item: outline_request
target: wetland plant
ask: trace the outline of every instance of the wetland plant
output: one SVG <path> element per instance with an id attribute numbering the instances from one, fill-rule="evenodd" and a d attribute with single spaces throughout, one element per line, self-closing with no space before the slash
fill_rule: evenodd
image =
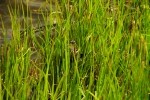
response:
<path id="1" fill-rule="evenodd" d="M 4 40 L 0 50 L 0 99 L 4 99 L 8 100 L 15 99 L 28 100 L 32 99 L 51 100 L 77 100 L 103 100 L 107 99 L 114 100 L 126 100 L 131 99 L 148 100 L 150 97 L 150 67 L 149 62 L 150 58 L 149 53 L 150 49 L 149 40 L 150 29 L 149 31 L 150 22 L 149 13 L 150 13 L 149 2 L 148 0 L 141 2 L 137 0 L 126 0 L 126 2 L 122 0 L 119 1 L 115 0 L 106 0 L 105 2 L 102 0 L 73 0 L 71 1 L 63 0 L 60 2 L 55 2 L 55 11 L 44 12 L 41 14 L 43 19 L 42 25 L 37 22 L 37 27 L 34 26 L 32 20 L 25 20 L 29 17 L 30 18 L 34 15 L 29 12 L 22 12 L 27 13 L 22 15 L 30 15 L 28 16 L 23 16 L 24 20 L 23 29 L 16 19 L 18 18 L 15 12 L 12 15 L 10 10 L 12 34 L 10 41 L 6 41 L 8 37 L 0 37 L 0 42 Z M 57 21 L 57 24 L 54 24 L 53 21 Z"/>

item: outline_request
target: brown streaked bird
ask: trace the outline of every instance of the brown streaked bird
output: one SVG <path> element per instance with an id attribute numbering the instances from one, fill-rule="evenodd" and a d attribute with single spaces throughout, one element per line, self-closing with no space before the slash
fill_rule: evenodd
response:
<path id="1" fill-rule="evenodd" d="M 76 48 L 78 48 L 76 43 L 75 40 L 71 40 L 69 45 L 71 46 L 69 46 L 71 53 L 71 54 L 76 55 L 77 55 L 78 51 L 78 49 Z"/>

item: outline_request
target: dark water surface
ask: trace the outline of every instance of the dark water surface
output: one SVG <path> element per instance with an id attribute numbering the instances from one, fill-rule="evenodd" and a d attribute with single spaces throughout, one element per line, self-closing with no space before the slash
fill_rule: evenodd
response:
<path id="1" fill-rule="evenodd" d="M 4 37 L 6 37 L 5 39 L 9 41 L 10 40 L 11 40 L 13 32 L 12 27 L 13 25 L 14 27 L 16 23 L 17 29 L 19 26 L 20 32 L 24 30 L 26 29 L 24 28 L 31 26 L 32 24 L 32 27 L 42 26 L 44 23 L 43 12 L 45 12 L 45 14 L 51 10 L 51 12 L 54 8 L 53 2 L 51 3 L 45 1 L 47 0 L 29 0 L 29 2 L 26 2 L 26 0 L 16 0 L 18 4 L 14 3 L 14 0 L 3 0 L 1 1 L 0 2 L 0 47 L 4 42 Z M 12 14 L 15 12 L 16 12 L 16 14 Z M 16 29 L 15 26 L 14 29 Z M 28 11 L 28 15 L 27 13 Z"/>

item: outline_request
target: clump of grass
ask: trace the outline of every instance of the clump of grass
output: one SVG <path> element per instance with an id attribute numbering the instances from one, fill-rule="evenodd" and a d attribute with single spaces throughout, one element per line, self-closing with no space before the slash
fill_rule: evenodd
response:
<path id="1" fill-rule="evenodd" d="M 106 99 L 122 100 L 123 99 L 149 99 L 150 88 L 149 85 L 150 70 L 149 65 L 149 52 L 150 48 L 148 39 L 149 39 L 149 4 L 148 0 L 144 2 L 134 1 L 135 2 L 126 3 L 122 0 L 118 2 L 114 0 L 106 2 L 100 0 L 76 1 L 68 2 L 64 0 L 59 4 L 57 9 L 60 13 L 49 12 L 49 14 L 43 13 L 43 18 L 45 25 L 44 30 L 39 31 L 38 36 L 36 30 L 32 25 L 23 32 L 23 39 L 20 35 L 20 26 L 17 22 L 15 15 L 11 15 L 12 20 L 13 38 L 9 43 L 5 43 L 1 49 L 1 61 L 0 65 L 1 69 L 0 79 L 0 97 L 3 99 L 45 99 L 43 100 L 52 99 L 54 100 L 59 99 L 83 99 L 88 100 L 93 99 L 97 100 Z M 77 50 L 76 54 L 70 51 L 70 43 L 73 39 L 77 45 Z M 53 25 L 53 20 L 57 20 L 57 24 Z M 52 32 L 57 35 L 52 36 Z"/>

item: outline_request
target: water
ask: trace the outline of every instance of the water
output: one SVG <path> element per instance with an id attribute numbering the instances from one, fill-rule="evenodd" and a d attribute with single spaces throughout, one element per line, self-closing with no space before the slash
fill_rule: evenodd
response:
<path id="1" fill-rule="evenodd" d="M 17 22 L 17 26 L 19 25 L 20 32 L 24 31 L 27 27 L 31 26 L 36 28 L 38 26 L 43 26 L 44 22 L 43 13 L 44 11 L 45 14 L 55 9 L 54 2 L 50 3 L 45 0 L 29 0 L 29 2 L 26 2 L 26 0 L 4 0 L 0 0 L 0 47 L 4 42 L 4 38 L 5 36 L 7 41 L 11 40 L 13 32 L 12 27 L 12 19 L 10 18 L 14 17 L 13 22 Z M 12 11 L 16 11 L 16 15 L 18 16 L 10 16 L 10 9 L 12 14 Z M 16 3 L 14 2 L 16 1 Z M 28 15 L 27 13 L 28 11 Z"/>

